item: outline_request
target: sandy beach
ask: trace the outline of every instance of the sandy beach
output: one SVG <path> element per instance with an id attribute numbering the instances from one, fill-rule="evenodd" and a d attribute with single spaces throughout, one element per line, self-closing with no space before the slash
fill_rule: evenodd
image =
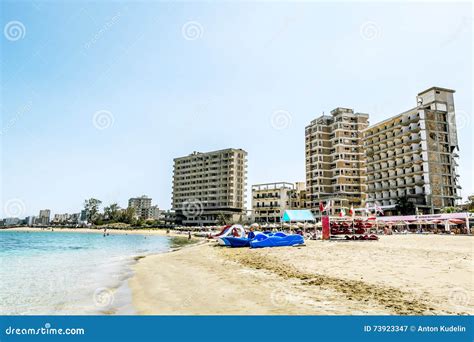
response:
<path id="1" fill-rule="evenodd" d="M 351 241 L 347 242 L 307 241 L 307 246 L 258 249 L 233 249 L 216 246 L 214 242 L 203 243 L 172 252 L 143 258 L 134 266 L 135 274 L 129 281 L 133 296 L 133 304 L 138 314 L 203 315 L 241 314 L 340 315 L 396 314 L 405 315 L 474 314 L 473 238 L 469 236 L 413 235 L 381 236 L 380 241 L 368 242 Z"/>

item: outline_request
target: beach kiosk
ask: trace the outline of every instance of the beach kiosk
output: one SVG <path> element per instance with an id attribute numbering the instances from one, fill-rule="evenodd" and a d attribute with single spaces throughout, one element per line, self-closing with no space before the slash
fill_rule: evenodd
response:
<path id="1" fill-rule="evenodd" d="M 306 224 L 311 222 L 315 223 L 315 218 L 314 216 L 310 210 L 286 210 L 283 215 L 281 219 L 282 229 L 283 227 L 283 223 L 288 223 L 290 226 L 290 231 L 291 229 L 291 224 L 294 223 L 303 223 L 303 230 L 305 233 L 306 229 Z M 315 230 L 316 233 L 316 225 L 314 223 Z"/>

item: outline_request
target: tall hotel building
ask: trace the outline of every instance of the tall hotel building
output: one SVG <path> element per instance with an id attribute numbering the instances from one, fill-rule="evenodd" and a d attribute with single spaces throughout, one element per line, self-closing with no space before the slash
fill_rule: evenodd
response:
<path id="1" fill-rule="evenodd" d="M 368 202 L 375 203 L 381 206 L 385 206 L 387 210 L 394 209 L 398 198 L 406 197 L 415 204 L 419 212 L 430 213 L 436 213 L 443 207 L 454 206 L 458 196 L 459 183 L 456 171 L 458 146 L 453 95 L 454 90 L 433 87 L 418 94 L 416 107 L 367 128 L 364 133 L 367 158 L 368 194 Z"/>
<path id="2" fill-rule="evenodd" d="M 305 134 L 306 166 L 306 182 L 308 194 L 308 206 L 316 213 L 320 212 L 318 205 L 320 201 L 326 202 L 332 200 L 336 209 L 361 206 L 365 202 L 367 189 L 366 164 L 366 158 L 364 148 L 362 131 L 368 127 L 368 114 L 354 113 L 352 109 L 342 108 L 336 108 L 328 115 L 323 115 L 315 119 L 306 127 Z"/>
<path id="3" fill-rule="evenodd" d="M 195 152 L 188 156 L 174 159 L 173 191 L 172 200 L 172 208 L 176 213 L 177 223 L 186 225 L 216 225 L 224 219 L 231 223 L 237 221 L 246 214 L 245 209 L 245 193 L 247 177 L 247 152 L 241 149 L 226 149 L 207 153 Z"/>

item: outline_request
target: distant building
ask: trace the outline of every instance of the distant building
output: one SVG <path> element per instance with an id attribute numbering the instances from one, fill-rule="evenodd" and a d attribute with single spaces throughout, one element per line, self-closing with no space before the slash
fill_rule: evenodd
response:
<path id="1" fill-rule="evenodd" d="M 79 217 L 79 222 L 77 223 L 87 223 L 88 219 L 88 211 L 84 209 L 85 210 L 81 210 Z"/>
<path id="2" fill-rule="evenodd" d="M 305 209 L 307 206 L 307 196 L 305 182 L 290 183 L 286 182 L 279 182 L 275 183 L 271 183 L 252 185 L 252 217 L 254 222 L 261 223 L 275 223 L 279 222 L 285 211 L 291 209 Z"/>
<path id="3" fill-rule="evenodd" d="M 152 199 L 144 194 L 143 196 L 134 198 L 130 198 L 128 203 L 128 207 L 134 209 L 135 217 L 140 219 L 147 220 L 151 220 L 149 219 L 155 220 L 159 219 L 160 213 L 158 206 L 152 206 Z"/>
<path id="4" fill-rule="evenodd" d="M 45 210 L 40 210 L 39 215 L 37 220 L 37 224 L 44 225 L 48 225 L 50 222 L 50 217 L 51 213 L 50 209 L 43 209 Z"/>
<path id="5" fill-rule="evenodd" d="M 166 224 L 172 224 L 176 223 L 176 215 L 174 211 L 168 210 L 163 210 L 162 213 L 163 220 L 164 220 Z"/>
<path id="6" fill-rule="evenodd" d="M 69 223 L 73 224 L 77 224 L 81 222 L 80 221 L 81 213 L 74 213 L 70 215 L 69 216 Z"/>
<path id="7" fill-rule="evenodd" d="M 54 215 L 52 220 L 51 223 L 58 224 L 64 224 L 68 222 L 70 218 L 70 215 L 66 213 L 64 214 L 56 214 Z"/>
<path id="8" fill-rule="evenodd" d="M 337 211 L 342 208 L 359 207 L 365 203 L 367 193 L 366 158 L 363 141 L 363 130 L 368 127 L 368 114 L 356 113 L 351 109 L 345 108 L 337 108 L 331 111 L 331 115 L 323 115 L 312 121 L 305 129 L 306 163 L 306 180 L 308 195 L 308 205 L 315 213 L 319 213 L 319 203 L 331 201 Z"/>
<path id="9" fill-rule="evenodd" d="M 11 226 L 18 225 L 22 222 L 21 221 L 19 218 L 15 217 L 11 217 L 9 218 L 5 218 L 4 221 L 4 225 L 7 226 Z"/>
<path id="10" fill-rule="evenodd" d="M 159 209 L 159 208 L 156 204 L 155 206 L 151 206 L 149 210 L 149 219 L 156 220 L 160 220 L 162 217 L 162 213 L 163 211 Z"/>
<path id="11" fill-rule="evenodd" d="M 460 188 L 457 170 L 458 145 L 453 94 L 455 90 L 433 87 L 418 94 L 417 99 L 417 106 L 405 112 L 371 126 L 364 131 L 364 138 L 367 157 L 368 192 L 368 202 L 384 207 L 388 211 L 395 209 L 398 197 L 406 197 L 414 204 L 420 213 L 438 213 L 443 207 L 453 207 L 460 198 L 458 192 Z"/>
<path id="12" fill-rule="evenodd" d="M 25 219 L 25 225 L 30 226 L 30 227 L 34 225 L 36 220 L 36 217 L 34 216 L 27 216 Z"/>
<path id="13" fill-rule="evenodd" d="M 179 224 L 190 225 L 215 225 L 225 222 L 237 222 L 245 215 L 245 195 L 247 172 L 247 152 L 241 149 L 227 149 L 204 153 L 195 152 L 187 156 L 174 159 L 172 208 L 176 213 L 176 219 Z"/>

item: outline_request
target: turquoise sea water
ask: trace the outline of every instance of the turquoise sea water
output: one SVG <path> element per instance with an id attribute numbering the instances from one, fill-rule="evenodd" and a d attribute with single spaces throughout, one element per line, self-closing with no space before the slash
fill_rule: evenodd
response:
<path id="1" fill-rule="evenodd" d="M 127 285 L 127 280 L 131 274 L 131 267 L 136 257 L 169 250 L 170 243 L 168 238 L 157 236 L 111 234 L 105 237 L 101 234 L 92 233 L 58 232 L 39 231 L 35 232 L 20 232 L 0 230 L 0 314 L 79 314 L 99 314 L 103 313 L 132 314 L 131 295 Z"/>

